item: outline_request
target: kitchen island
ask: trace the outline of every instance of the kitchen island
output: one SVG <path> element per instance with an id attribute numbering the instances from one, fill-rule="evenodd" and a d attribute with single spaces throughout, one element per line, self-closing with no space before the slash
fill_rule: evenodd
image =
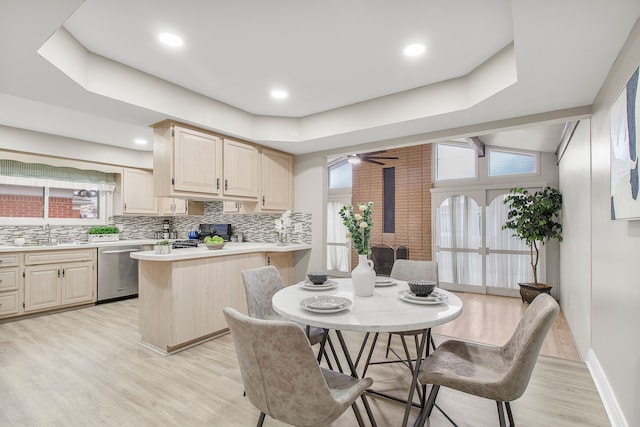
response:
<path id="1" fill-rule="evenodd" d="M 270 264 L 271 256 L 309 250 L 312 246 L 304 244 L 293 244 L 282 246 L 269 243 L 227 243 L 223 249 L 211 251 L 205 247 L 176 249 L 169 254 L 156 254 L 152 251 L 135 252 L 130 256 L 139 260 L 139 330 L 142 340 L 142 345 L 164 355 L 176 352 L 215 337 L 228 331 L 222 312 L 223 307 L 230 306 L 247 314 L 245 293 L 240 272 L 246 269 L 256 268 Z"/>

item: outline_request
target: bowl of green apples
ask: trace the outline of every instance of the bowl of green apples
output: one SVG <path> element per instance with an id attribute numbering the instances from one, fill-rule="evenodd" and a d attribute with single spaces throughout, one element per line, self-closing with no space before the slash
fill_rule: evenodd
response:
<path id="1" fill-rule="evenodd" d="M 225 244 L 225 242 L 223 238 L 219 236 L 209 236 L 205 237 L 203 242 L 206 246 L 209 249 L 214 250 L 218 250 L 223 248 Z"/>

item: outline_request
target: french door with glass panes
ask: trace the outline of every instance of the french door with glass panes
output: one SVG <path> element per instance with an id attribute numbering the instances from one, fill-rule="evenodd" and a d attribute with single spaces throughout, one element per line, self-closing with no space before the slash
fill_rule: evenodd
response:
<path id="1" fill-rule="evenodd" d="M 446 289 L 471 292 L 516 296 L 519 290 L 518 283 L 532 281 L 532 276 L 528 247 L 520 240 L 512 236 L 512 230 L 502 230 L 502 225 L 507 221 L 508 207 L 503 203 L 509 189 L 439 191 L 439 189 L 432 189 L 433 222 L 433 243 L 435 258 L 438 262 L 439 278 L 440 286 Z M 543 282 L 546 276 L 545 259 L 545 251 L 543 246 L 538 269 L 538 276 Z"/>

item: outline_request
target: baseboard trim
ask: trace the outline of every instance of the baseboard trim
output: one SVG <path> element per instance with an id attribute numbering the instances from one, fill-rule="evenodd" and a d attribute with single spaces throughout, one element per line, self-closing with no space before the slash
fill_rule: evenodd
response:
<path id="1" fill-rule="evenodd" d="M 606 412 L 612 427 L 630 427 L 619 405 L 614 393 L 600 364 L 595 354 L 590 347 L 587 352 L 586 365 L 590 372 L 603 403 Z"/>

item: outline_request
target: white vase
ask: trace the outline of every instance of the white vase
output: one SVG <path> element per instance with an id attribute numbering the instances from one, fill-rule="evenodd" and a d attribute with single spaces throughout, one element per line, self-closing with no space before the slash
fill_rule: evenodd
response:
<path id="1" fill-rule="evenodd" d="M 359 259 L 358 266 L 351 272 L 351 276 L 355 295 L 363 297 L 372 296 L 374 291 L 375 285 L 376 274 L 373 268 L 374 264 L 371 260 L 367 259 L 367 255 L 358 255 Z"/>

